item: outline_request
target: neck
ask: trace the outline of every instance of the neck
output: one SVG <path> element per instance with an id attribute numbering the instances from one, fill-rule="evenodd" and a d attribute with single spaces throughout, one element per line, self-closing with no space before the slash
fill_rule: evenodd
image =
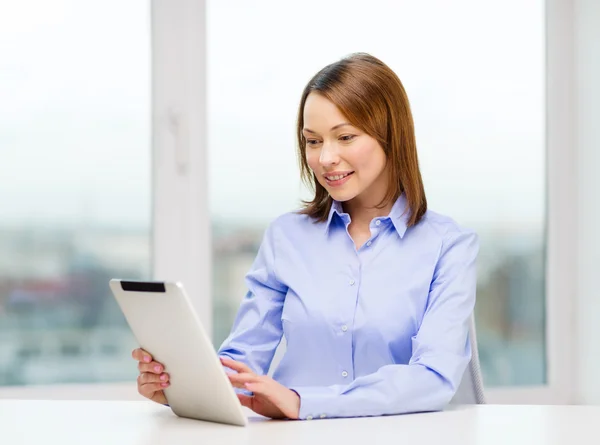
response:
<path id="1" fill-rule="evenodd" d="M 348 213 L 350 216 L 352 223 L 362 227 L 368 227 L 373 219 L 379 217 L 388 216 L 393 206 L 394 202 L 392 201 L 388 203 L 383 207 L 376 207 L 381 203 L 383 196 L 376 199 L 366 199 L 359 196 L 349 201 L 343 203 L 344 211 Z"/>

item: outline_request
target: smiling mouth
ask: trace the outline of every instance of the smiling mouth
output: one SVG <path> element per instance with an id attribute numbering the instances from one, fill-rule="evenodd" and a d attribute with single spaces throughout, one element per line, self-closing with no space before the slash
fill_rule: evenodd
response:
<path id="1" fill-rule="evenodd" d="M 345 178 L 349 176 L 355 172 L 349 172 L 344 174 L 338 175 L 325 175 L 325 178 L 329 181 L 337 181 Z"/>
<path id="2" fill-rule="evenodd" d="M 351 171 L 353 172 L 343 173 L 344 174 L 330 175 L 331 174 L 324 175 L 325 179 L 326 182 L 329 187 L 340 187 L 346 183 L 351 177 L 351 175 L 355 172 Z"/>

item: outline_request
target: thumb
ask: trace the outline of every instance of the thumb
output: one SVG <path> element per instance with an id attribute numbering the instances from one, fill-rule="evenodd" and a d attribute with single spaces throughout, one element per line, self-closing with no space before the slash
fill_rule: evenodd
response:
<path id="1" fill-rule="evenodd" d="M 237 394 L 239 400 L 243 407 L 244 406 L 245 407 L 252 408 L 252 397 L 247 395 L 241 394 Z"/>

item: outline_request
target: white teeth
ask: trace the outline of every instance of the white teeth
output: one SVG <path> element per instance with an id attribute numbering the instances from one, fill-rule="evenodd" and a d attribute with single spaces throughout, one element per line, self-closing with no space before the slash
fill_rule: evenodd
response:
<path id="1" fill-rule="evenodd" d="M 349 175 L 347 174 L 342 175 L 328 176 L 327 175 L 327 179 L 329 179 L 331 181 L 339 180 L 344 178 L 345 177 Z"/>

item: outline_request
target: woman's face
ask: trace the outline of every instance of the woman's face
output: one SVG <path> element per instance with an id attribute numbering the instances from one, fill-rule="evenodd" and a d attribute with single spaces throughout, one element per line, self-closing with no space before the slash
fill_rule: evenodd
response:
<path id="1" fill-rule="evenodd" d="M 306 140 L 306 156 L 307 162 L 318 181 L 327 191 L 333 199 L 343 202 L 359 197 L 361 201 L 377 204 L 386 194 L 388 183 L 386 168 L 386 157 L 383 149 L 377 140 L 349 124 L 347 119 L 335 105 L 318 93 L 313 92 L 307 97 L 303 114 L 304 123 L 303 134 Z"/>

